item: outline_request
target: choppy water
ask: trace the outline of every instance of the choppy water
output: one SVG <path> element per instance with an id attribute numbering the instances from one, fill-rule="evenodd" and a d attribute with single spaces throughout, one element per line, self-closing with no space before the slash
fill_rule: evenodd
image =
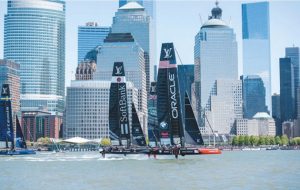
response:
<path id="1" fill-rule="evenodd" d="M 188 156 L 181 160 L 170 159 L 154 160 L 149 160 L 145 158 L 129 159 L 102 159 L 99 153 L 95 152 L 79 152 L 59 153 L 55 154 L 49 153 L 38 153 L 37 155 L 29 156 L 0 157 L 0 190 L 97 190 L 138 190 L 142 189 L 149 190 L 178 190 L 227 189 L 241 189 L 245 190 L 260 189 L 279 189 L 300 190 L 300 151 L 278 151 L 241 151 L 225 152 L 221 155 L 214 155 Z"/>

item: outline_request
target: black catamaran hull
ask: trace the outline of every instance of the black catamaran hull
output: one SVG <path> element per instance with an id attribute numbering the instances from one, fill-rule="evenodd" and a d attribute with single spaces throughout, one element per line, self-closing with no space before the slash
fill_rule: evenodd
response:
<path id="1" fill-rule="evenodd" d="M 159 159 L 161 158 L 165 159 L 182 158 L 186 156 L 194 156 L 212 154 L 221 154 L 221 152 L 219 149 L 209 148 L 188 148 L 170 149 L 155 148 L 151 149 L 147 149 L 141 150 L 135 152 L 131 150 L 124 150 L 108 152 L 103 153 L 101 150 L 100 154 L 101 153 L 103 158 L 121 158 L 130 159 L 149 158 Z"/>

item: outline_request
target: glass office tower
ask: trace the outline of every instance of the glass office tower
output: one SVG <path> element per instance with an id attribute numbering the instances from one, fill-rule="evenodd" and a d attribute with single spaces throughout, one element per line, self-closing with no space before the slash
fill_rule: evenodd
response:
<path id="1" fill-rule="evenodd" d="M 251 75 L 244 78 L 243 79 L 243 104 L 244 118 L 251 119 L 252 119 L 255 114 L 259 112 L 267 112 L 267 109 L 265 101 L 265 89 L 264 84 L 261 78 L 257 75 Z"/>
<path id="2" fill-rule="evenodd" d="M 24 1 L 14 0 L 9 0 L 7 6 L 7 12 L 4 23 L 4 55 L 5 59 L 13 60 L 20 65 L 21 95 L 21 111 L 35 110 L 41 107 L 47 108 L 52 114 L 62 114 L 64 107 L 65 81 L 65 2 L 61 0 L 28 0 Z"/>
<path id="3" fill-rule="evenodd" d="M 280 58 L 280 110 L 281 122 L 282 122 L 290 120 L 295 119 L 296 114 L 295 113 L 295 108 L 294 83 L 294 72 L 292 63 L 291 58 Z"/>
<path id="4" fill-rule="evenodd" d="M 139 4 L 135 2 L 130 2 L 119 8 L 115 15 L 113 19 L 112 29 L 112 33 L 131 33 L 135 41 L 141 46 L 144 51 L 145 64 L 146 78 L 146 88 L 149 93 L 150 87 L 150 78 L 153 78 L 154 73 L 153 68 L 155 60 L 155 27 L 153 26 L 152 19 L 146 12 L 144 7 Z"/>
<path id="5" fill-rule="evenodd" d="M 270 111 L 271 109 L 271 72 L 270 49 L 270 33 L 269 10 L 269 2 L 259 2 L 257 3 L 250 3 L 242 4 L 242 15 L 243 49 L 243 75 L 259 75 L 262 79 L 266 89 L 266 103 Z"/>
<path id="6" fill-rule="evenodd" d="M 119 0 L 119 7 L 121 7 L 128 3 L 129 2 L 134 1 L 138 3 L 144 7 L 148 15 L 152 17 L 152 19 L 155 19 L 156 17 L 156 3 L 155 1 L 157 0 Z"/>
<path id="7" fill-rule="evenodd" d="M 85 59 L 86 54 L 98 46 L 101 46 L 103 43 L 103 41 L 111 30 L 111 28 L 110 27 L 98 26 L 99 25 L 95 22 L 89 22 L 84 26 L 79 26 L 78 29 L 78 63 L 79 63 Z"/>
<path id="8" fill-rule="evenodd" d="M 212 16 L 210 16 L 208 21 L 203 24 L 200 30 L 195 37 L 194 53 L 195 69 L 195 83 L 199 83 L 202 85 L 196 85 L 195 93 L 200 94 L 201 100 L 200 100 L 202 110 L 208 102 L 211 90 L 213 88 L 214 84 L 217 79 L 231 79 L 238 80 L 238 64 L 237 47 L 236 36 L 233 29 L 228 26 L 222 19 L 222 9 L 217 6 L 212 9 Z M 197 109 L 199 110 L 199 106 Z"/>

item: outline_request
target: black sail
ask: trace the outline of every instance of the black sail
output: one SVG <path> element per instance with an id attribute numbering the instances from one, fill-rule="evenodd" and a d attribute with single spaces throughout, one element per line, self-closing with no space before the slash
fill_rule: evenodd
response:
<path id="1" fill-rule="evenodd" d="M 181 145 L 184 145 L 184 136 L 182 118 L 180 105 L 179 85 L 178 80 L 176 60 L 174 48 L 173 43 L 163 43 L 162 45 L 160 59 L 157 81 L 157 110 L 158 123 L 160 130 L 160 138 L 161 144 L 169 144 L 173 145 L 179 143 L 180 140 Z"/>
<path id="2" fill-rule="evenodd" d="M 16 138 L 19 138 L 20 140 L 20 145 L 19 143 L 20 148 L 24 148 L 27 149 L 26 140 L 25 142 L 24 134 L 20 125 L 20 123 L 18 118 L 16 115 Z"/>
<path id="3" fill-rule="evenodd" d="M 203 139 L 199 129 L 197 121 L 196 121 L 194 113 L 192 107 L 190 103 L 190 100 L 188 96 L 187 92 L 185 92 L 185 141 L 187 144 L 196 145 L 203 145 Z"/>
<path id="4" fill-rule="evenodd" d="M 12 109 L 11 102 L 9 85 L 7 84 L 3 84 L 2 87 L 1 91 L 0 110 L 0 141 L 5 141 L 6 143 L 6 148 L 8 148 L 8 142 L 11 142 L 11 149 L 14 149 L 14 135 L 12 117 Z"/>
<path id="5" fill-rule="evenodd" d="M 112 80 L 110 88 L 109 111 L 109 121 L 110 137 L 113 141 L 118 139 L 121 145 L 121 140 L 127 140 L 127 143 L 130 139 L 129 116 L 128 112 L 127 93 L 126 85 L 125 72 L 123 62 L 115 62 L 114 65 L 112 76 Z"/>
<path id="6" fill-rule="evenodd" d="M 132 128 L 133 144 L 135 144 L 141 146 L 146 146 L 146 142 L 144 134 L 138 117 L 134 103 L 132 103 Z"/>
<path id="7" fill-rule="evenodd" d="M 151 82 L 149 93 L 148 108 L 148 133 L 149 143 L 157 145 L 157 142 L 159 142 L 159 129 L 157 119 L 157 99 L 156 82 Z"/>

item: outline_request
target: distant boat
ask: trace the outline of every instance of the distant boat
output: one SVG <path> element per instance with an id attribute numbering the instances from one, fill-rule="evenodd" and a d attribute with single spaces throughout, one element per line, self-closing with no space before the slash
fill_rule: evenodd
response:
<path id="1" fill-rule="evenodd" d="M 7 84 L 3 84 L 2 87 L 1 91 L 0 110 L 0 141 L 4 141 L 6 145 L 4 149 L 0 150 L 0 155 L 21 155 L 32 154 L 36 154 L 35 150 L 31 150 L 27 149 L 27 148 L 23 133 L 17 116 L 16 117 L 16 139 L 14 139 L 14 132 L 12 116 L 12 109 L 11 102 L 9 85 Z M 10 147 L 9 145 L 10 142 Z"/>

